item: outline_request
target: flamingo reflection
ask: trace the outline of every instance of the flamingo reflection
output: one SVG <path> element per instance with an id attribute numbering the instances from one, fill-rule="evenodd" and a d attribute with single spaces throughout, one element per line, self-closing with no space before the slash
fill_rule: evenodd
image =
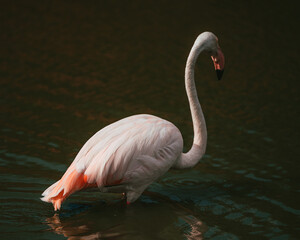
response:
<path id="1" fill-rule="evenodd" d="M 52 217 L 46 219 L 46 222 L 55 233 L 63 236 L 69 239 L 82 239 L 86 240 L 97 239 L 126 239 L 130 236 L 130 239 L 152 239 L 160 236 L 166 239 L 172 239 L 175 235 L 178 236 L 178 232 L 187 240 L 203 239 L 203 234 L 207 231 L 207 227 L 200 219 L 196 217 L 192 211 L 177 202 L 165 201 L 164 197 L 160 196 L 160 203 L 149 203 L 141 202 L 129 208 L 116 204 L 101 206 L 95 206 L 92 211 L 86 211 L 67 217 L 57 214 Z M 94 217 L 99 215 L 99 211 L 102 218 Z M 117 217 L 112 217 L 116 213 Z"/>
<path id="2" fill-rule="evenodd" d="M 110 228 L 98 232 L 90 233 L 91 232 L 87 225 L 74 226 L 70 226 L 67 222 L 62 222 L 58 214 L 53 215 L 55 216 L 46 219 L 47 224 L 49 225 L 54 232 L 58 234 L 68 238 L 70 240 L 75 240 L 79 239 L 86 240 L 92 240 L 105 238 L 106 239 L 115 238 L 124 235 L 124 233 L 120 233 L 119 230 L 119 226 L 114 226 Z"/>

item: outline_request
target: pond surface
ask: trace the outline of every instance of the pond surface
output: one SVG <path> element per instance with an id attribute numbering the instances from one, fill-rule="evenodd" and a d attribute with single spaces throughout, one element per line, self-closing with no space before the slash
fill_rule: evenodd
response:
<path id="1" fill-rule="evenodd" d="M 232 1 L 190 1 L 186 3 L 130 1 L 14 1 L 1 7 L 0 38 L 0 111 L 0 190 L 1 212 L 0 223 L 1 239 L 236 239 L 297 239 L 299 235 L 299 156 L 299 33 L 296 8 L 284 2 L 274 1 L 271 5 L 257 1 L 242 2 Z M 206 30 L 214 32 L 218 37 L 226 59 L 225 71 L 222 81 L 216 81 L 213 65 L 208 55 L 201 55 L 197 63 L 196 76 L 199 97 L 206 118 L 208 133 L 208 144 L 206 154 L 196 167 L 184 171 L 172 170 L 150 186 L 138 201 L 127 207 L 118 195 L 95 192 L 82 192 L 72 195 L 63 205 L 61 211 L 55 213 L 52 206 L 39 199 L 42 192 L 61 177 L 84 143 L 98 130 L 115 121 L 133 114 L 146 113 L 157 115 L 171 121 L 181 130 L 185 143 L 185 152 L 190 148 L 193 137 L 192 124 L 183 79 L 186 58 L 197 35 Z"/>

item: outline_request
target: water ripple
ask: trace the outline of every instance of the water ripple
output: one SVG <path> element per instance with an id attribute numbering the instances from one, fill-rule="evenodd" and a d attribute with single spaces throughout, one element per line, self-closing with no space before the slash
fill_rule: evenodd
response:
<path id="1" fill-rule="evenodd" d="M 50 162 L 47 161 L 40 158 L 31 156 L 23 155 L 12 153 L 2 151 L 1 154 L 5 156 L 5 158 L 0 158 L 0 164 L 4 165 L 3 166 L 12 164 L 17 165 L 24 166 L 29 167 L 27 166 L 37 165 L 46 169 L 63 172 L 66 170 L 67 166 L 68 165 L 58 163 Z M 12 162 L 11 159 L 17 160 L 13 162 Z"/>

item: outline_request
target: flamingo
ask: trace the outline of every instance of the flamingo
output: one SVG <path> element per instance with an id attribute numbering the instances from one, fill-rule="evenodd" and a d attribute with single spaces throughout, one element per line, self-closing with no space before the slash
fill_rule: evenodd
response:
<path id="1" fill-rule="evenodd" d="M 71 194 L 82 189 L 98 187 L 100 191 L 122 193 L 126 197 L 127 205 L 137 200 L 146 188 L 153 182 L 168 171 L 171 167 L 181 169 L 190 168 L 196 165 L 205 153 L 207 141 L 207 133 L 205 119 L 197 95 L 194 78 L 194 68 L 198 57 L 201 52 L 206 51 L 211 55 L 219 81 L 222 77 L 224 66 L 224 56 L 219 46 L 217 37 L 212 32 L 203 32 L 197 38 L 194 43 L 187 60 L 185 71 L 185 85 L 191 112 L 193 125 L 194 135 L 193 144 L 191 148 L 187 153 L 183 153 L 183 139 L 180 131 L 175 125 L 168 121 L 153 115 L 143 114 L 130 116 L 113 123 L 105 127 L 99 131 L 88 140 L 81 149 L 61 179 L 46 189 L 42 194 L 41 200 L 52 203 L 55 211 L 60 210 L 62 202 Z"/>

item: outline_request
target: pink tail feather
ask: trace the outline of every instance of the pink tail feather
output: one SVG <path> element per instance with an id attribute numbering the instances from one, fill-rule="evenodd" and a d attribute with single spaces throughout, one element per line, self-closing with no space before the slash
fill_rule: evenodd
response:
<path id="1" fill-rule="evenodd" d="M 47 189 L 43 192 L 41 200 L 46 202 L 50 202 L 53 204 L 55 211 L 60 209 L 61 207 L 62 202 L 70 195 L 75 192 L 85 188 L 92 187 L 97 187 L 96 183 L 92 183 L 92 184 L 87 182 L 87 176 L 82 173 L 77 172 L 75 168 L 71 166 L 60 180 L 52 185 Z"/>

